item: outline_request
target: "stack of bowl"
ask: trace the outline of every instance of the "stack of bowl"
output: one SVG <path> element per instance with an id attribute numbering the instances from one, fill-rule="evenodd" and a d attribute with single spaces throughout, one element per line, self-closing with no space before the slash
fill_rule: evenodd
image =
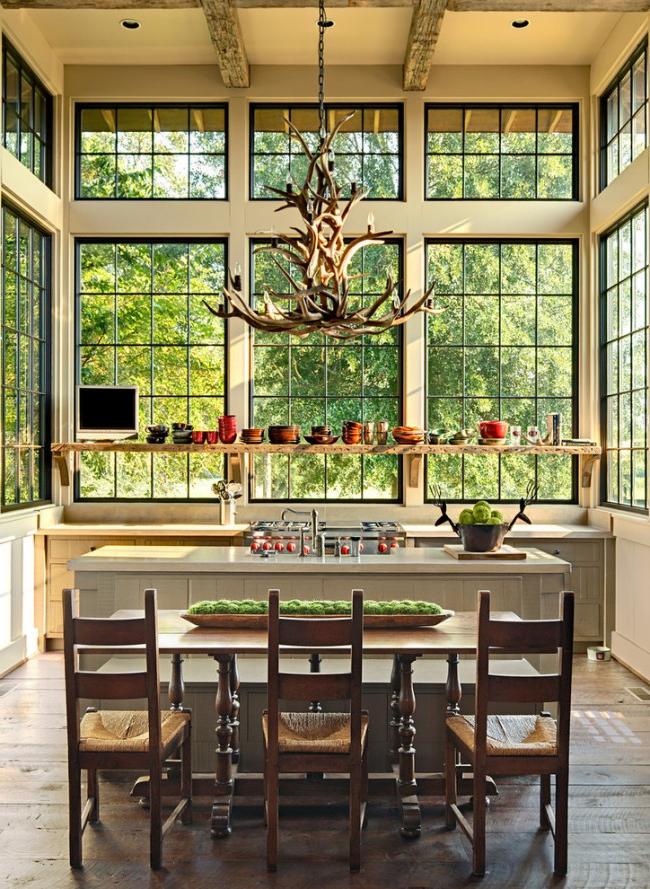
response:
<path id="1" fill-rule="evenodd" d="M 263 442 L 265 429 L 261 427 L 254 427 L 242 429 L 240 437 L 242 442 L 249 444 L 259 444 Z"/>
<path id="2" fill-rule="evenodd" d="M 164 424 L 154 424 L 146 427 L 146 428 L 148 434 L 146 438 L 147 443 L 156 444 L 164 443 L 169 433 L 169 427 Z"/>
<path id="3" fill-rule="evenodd" d="M 193 427 L 191 424 L 183 423 L 172 423 L 172 438 L 174 444 L 186 444 L 192 442 L 192 435 Z"/>
<path id="4" fill-rule="evenodd" d="M 308 443 L 317 445 L 324 444 L 333 444 L 338 440 L 338 436 L 332 436 L 331 431 L 331 427 L 327 425 L 321 425 L 319 426 L 312 426 L 311 435 L 304 435 L 305 439 Z"/>
<path id="5" fill-rule="evenodd" d="M 235 415 L 225 415 L 218 418 L 218 431 L 220 441 L 225 444 L 230 444 L 234 443 L 237 437 L 237 421 Z"/>
<path id="6" fill-rule="evenodd" d="M 300 426 L 294 425 L 277 425 L 268 427 L 269 441 L 274 444 L 295 444 L 299 443 L 301 434 Z"/>
<path id="7" fill-rule="evenodd" d="M 343 440 L 345 444 L 360 444 L 362 439 L 363 426 L 362 423 L 355 421 L 346 421 L 343 426 L 342 433 Z"/>
<path id="8" fill-rule="evenodd" d="M 425 431 L 417 427 L 407 426 L 400 426 L 393 428 L 392 433 L 393 437 L 398 444 L 411 444 L 413 445 L 422 443 L 425 436 Z"/>

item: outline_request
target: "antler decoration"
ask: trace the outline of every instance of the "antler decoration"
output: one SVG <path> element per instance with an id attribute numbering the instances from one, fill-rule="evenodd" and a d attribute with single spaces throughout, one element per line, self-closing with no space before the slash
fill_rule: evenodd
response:
<path id="1" fill-rule="evenodd" d="M 308 167 L 303 186 L 297 191 L 290 182 L 285 190 L 265 186 L 284 201 L 278 210 L 297 209 L 305 228 L 292 227 L 293 235 L 275 234 L 272 242 L 256 248 L 255 253 L 269 253 L 274 263 L 291 287 L 289 294 L 266 290 L 259 310 L 243 299 L 239 277 L 228 273 L 229 284 L 222 290 L 226 302 L 216 309 L 203 300 L 210 312 L 220 318 L 239 317 L 256 329 L 273 332 L 286 332 L 302 338 L 315 330 L 335 339 L 345 339 L 365 334 L 376 334 L 402 324 L 417 312 L 438 313 L 433 304 L 433 285 L 414 301 L 410 300 L 411 290 L 401 297 L 397 283 L 388 272 L 384 292 L 368 306 L 361 306 L 351 298 L 350 284 L 361 276 L 348 274 L 350 263 L 358 252 L 370 244 L 382 244 L 392 231 L 375 232 L 370 224 L 366 233 L 346 242 L 343 229 L 352 209 L 367 193 L 362 189 L 355 190 L 342 207 L 339 188 L 333 176 L 334 140 L 341 128 L 353 115 L 348 115 L 329 133 L 322 136 L 318 150 L 312 152 L 300 131 L 285 117 L 292 138 L 299 143 L 308 160 Z"/>

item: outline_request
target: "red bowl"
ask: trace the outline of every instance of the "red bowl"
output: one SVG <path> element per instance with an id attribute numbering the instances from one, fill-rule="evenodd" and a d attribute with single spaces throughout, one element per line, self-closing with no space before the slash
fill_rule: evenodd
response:
<path id="1" fill-rule="evenodd" d="M 216 430 L 210 430 L 205 433 L 206 439 L 209 444 L 215 444 L 219 442 L 219 432 Z"/>
<path id="2" fill-rule="evenodd" d="M 508 430 L 508 424 L 506 421 L 496 420 L 491 421 L 483 421 L 479 422 L 479 430 L 482 438 L 487 439 L 503 439 L 506 437 Z"/>
<path id="3" fill-rule="evenodd" d="M 194 443 L 201 444 L 205 442 L 207 433 L 203 430 L 192 430 L 192 440 Z"/>

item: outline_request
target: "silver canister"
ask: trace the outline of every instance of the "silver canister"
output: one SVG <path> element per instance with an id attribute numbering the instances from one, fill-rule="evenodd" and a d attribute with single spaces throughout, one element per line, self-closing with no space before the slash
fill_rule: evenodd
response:
<path id="1" fill-rule="evenodd" d="M 388 440 L 388 429 L 389 425 L 387 420 L 381 420 L 376 425 L 376 434 L 377 444 L 382 445 L 386 445 Z"/>
<path id="2" fill-rule="evenodd" d="M 365 422 L 363 426 L 363 439 L 364 443 L 369 445 L 374 444 L 375 436 L 375 422 Z"/>

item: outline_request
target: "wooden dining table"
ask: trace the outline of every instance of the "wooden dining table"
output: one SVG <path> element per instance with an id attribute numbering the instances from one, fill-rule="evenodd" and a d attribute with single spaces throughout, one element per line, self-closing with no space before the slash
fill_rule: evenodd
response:
<path id="1" fill-rule="evenodd" d="M 477 655 L 477 613 L 459 612 L 435 627 L 411 629 L 368 629 L 364 630 L 363 651 L 366 656 L 392 655 L 392 668 L 387 680 L 391 690 L 388 716 L 391 760 L 395 766 L 392 774 L 372 776 L 374 781 L 388 779 L 395 785 L 401 816 L 400 833 L 406 837 L 418 837 L 421 831 L 421 812 L 418 794 L 435 795 L 445 792 L 443 773 L 417 774 L 415 766 L 415 723 L 416 699 L 413 680 L 413 662 L 422 656 L 445 656 L 447 661 L 446 694 L 446 714 L 459 714 L 462 692 L 458 667 L 461 655 Z M 227 837 L 232 831 L 231 815 L 235 793 L 262 794 L 261 776 L 244 774 L 238 770 L 239 752 L 239 691 L 238 656 L 267 654 L 267 631 L 262 629 L 221 629 L 192 627 L 177 611 L 159 610 L 159 654 L 171 656 L 171 670 L 168 692 L 170 710 L 183 711 L 184 682 L 182 666 L 184 656 L 205 656 L 215 659 L 217 666 L 216 722 L 216 776 L 194 777 L 195 795 L 212 795 L 211 830 L 213 837 Z M 80 651 L 95 654 L 135 654 L 133 646 L 80 646 Z M 291 647 L 286 653 L 309 655 L 311 671 L 319 672 L 319 652 Z M 111 616 L 116 619 L 142 617 L 142 611 L 120 609 Z M 139 779 L 131 794 L 147 798 L 147 779 Z M 494 619 L 518 621 L 518 616 L 511 612 L 494 612 Z M 177 793 L 173 777 L 168 780 L 166 793 Z M 459 773 L 464 767 L 458 762 Z"/>

